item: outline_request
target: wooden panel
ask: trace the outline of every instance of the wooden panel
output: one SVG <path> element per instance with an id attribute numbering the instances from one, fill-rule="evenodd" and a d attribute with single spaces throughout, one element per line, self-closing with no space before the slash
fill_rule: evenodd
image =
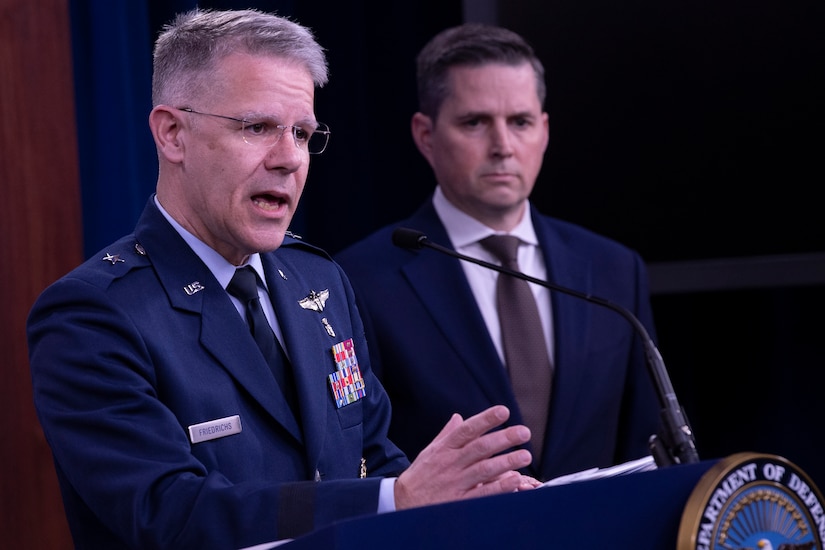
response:
<path id="1" fill-rule="evenodd" d="M 38 424 L 33 407 L 24 324 L 31 305 L 42 289 L 82 260 L 80 203 L 68 5 L 67 0 L 0 0 L 0 184 L 0 305 L 0 353 L 0 398 L 5 418 L 0 445 L 0 530 L 5 548 L 72 548 L 50 452 Z"/>

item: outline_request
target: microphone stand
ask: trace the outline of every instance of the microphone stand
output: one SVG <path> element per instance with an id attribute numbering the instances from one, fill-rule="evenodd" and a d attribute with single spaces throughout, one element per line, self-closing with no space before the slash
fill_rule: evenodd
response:
<path id="1" fill-rule="evenodd" d="M 414 250 L 426 247 L 459 259 L 466 261 L 569 295 L 606 307 L 622 315 L 633 327 L 641 338 L 644 346 L 648 369 L 662 408 L 661 413 L 662 428 L 659 433 L 650 436 L 649 447 L 657 466 L 662 467 L 678 464 L 697 463 L 699 459 L 695 444 L 694 435 L 682 408 L 677 399 L 661 355 L 643 324 L 629 310 L 608 300 L 535 278 L 520 272 L 468 256 L 432 242 L 421 232 L 405 228 L 397 228 L 392 235 L 393 243 L 399 247 Z"/>

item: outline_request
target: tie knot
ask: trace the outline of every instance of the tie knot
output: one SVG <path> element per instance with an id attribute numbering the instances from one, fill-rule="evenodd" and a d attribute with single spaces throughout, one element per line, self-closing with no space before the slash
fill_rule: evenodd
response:
<path id="1" fill-rule="evenodd" d="M 237 269 L 226 290 L 233 296 L 245 303 L 258 298 L 257 276 L 254 270 L 250 265 Z"/>
<path id="2" fill-rule="evenodd" d="M 490 252 L 506 266 L 512 268 L 518 265 L 517 254 L 520 241 L 517 237 L 510 235 L 492 235 L 479 241 L 482 246 Z"/>

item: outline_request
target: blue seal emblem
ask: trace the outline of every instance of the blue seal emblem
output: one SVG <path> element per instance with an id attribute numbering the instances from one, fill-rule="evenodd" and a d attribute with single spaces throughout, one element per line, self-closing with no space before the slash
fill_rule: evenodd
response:
<path id="1" fill-rule="evenodd" d="M 825 513 L 822 495 L 807 475 L 791 462 L 777 455 L 750 453 L 738 453 L 721 460 L 705 473 L 694 489 L 685 506 L 678 534 L 678 550 L 823 550 L 822 542 L 825 537 Z"/>

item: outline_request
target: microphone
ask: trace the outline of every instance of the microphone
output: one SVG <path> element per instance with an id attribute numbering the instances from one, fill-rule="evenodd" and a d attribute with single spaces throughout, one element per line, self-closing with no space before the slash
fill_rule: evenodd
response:
<path id="1" fill-rule="evenodd" d="M 661 413 L 662 427 L 659 433 L 651 436 L 649 443 L 651 453 L 658 467 L 663 467 L 678 464 L 697 463 L 699 459 L 695 444 L 694 434 L 677 399 L 661 355 L 643 324 L 628 310 L 622 306 L 605 299 L 532 277 L 489 262 L 461 254 L 453 250 L 430 241 L 426 235 L 419 231 L 407 228 L 396 228 L 392 235 L 392 243 L 401 248 L 412 250 L 419 250 L 424 247 L 432 249 L 463 261 L 467 261 L 547 288 L 568 295 L 611 309 L 621 315 L 630 323 L 642 340 L 647 360 L 647 365 L 662 409 Z"/>

